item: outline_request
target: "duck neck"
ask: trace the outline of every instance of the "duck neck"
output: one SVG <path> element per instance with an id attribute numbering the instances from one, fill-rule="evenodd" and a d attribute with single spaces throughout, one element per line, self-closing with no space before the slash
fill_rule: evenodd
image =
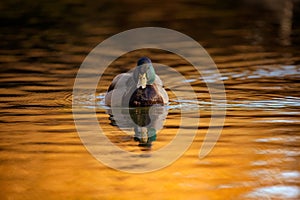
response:
<path id="1" fill-rule="evenodd" d="M 154 66 L 150 66 L 148 71 L 147 72 L 147 76 L 148 80 L 147 81 L 147 85 L 150 85 L 154 83 L 155 79 L 155 71 L 153 67 Z"/>

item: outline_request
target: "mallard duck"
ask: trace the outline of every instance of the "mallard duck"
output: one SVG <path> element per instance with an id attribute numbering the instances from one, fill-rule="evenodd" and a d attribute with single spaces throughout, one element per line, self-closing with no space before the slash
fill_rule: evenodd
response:
<path id="1" fill-rule="evenodd" d="M 106 105 L 111 106 L 119 106 L 140 107 L 144 107 L 151 106 L 156 104 L 163 105 L 167 104 L 169 100 L 167 93 L 163 87 L 163 84 L 160 78 L 156 74 L 151 61 L 148 57 L 143 57 L 138 60 L 137 65 L 134 69 L 129 72 L 120 74 L 115 77 L 112 82 L 108 89 L 105 97 L 105 101 Z"/>

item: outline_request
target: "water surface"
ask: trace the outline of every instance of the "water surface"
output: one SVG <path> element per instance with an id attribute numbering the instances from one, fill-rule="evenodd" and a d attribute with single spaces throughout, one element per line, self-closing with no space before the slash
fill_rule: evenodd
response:
<path id="1" fill-rule="evenodd" d="M 300 199 L 300 172 L 299 168 L 300 152 L 300 105 L 299 84 L 300 72 L 299 1 L 276 1 L 275 5 L 267 1 L 243 1 L 175 1 L 158 4 L 148 1 L 133 1 L 114 3 L 110 1 L 98 3 L 86 3 L 82 1 L 38 2 L 3 1 L 0 6 L 1 31 L 0 50 L 0 103 L 0 177 L 1 199 L 154 199 Z M 144 26 L 159 26 L 174 29 L 189 35 L 203 45 L 217 64 L 226 88 L 227 103 L 215 105 L 211 103 L 206 84 L 203 79 L 187 61 L 168 52 L 151 49 L 136 51 L 123 55 L 109 67 L 99 83 L 96 96 L 83 98 L 82 109 L 96 108 L 98 120 L 108 137 L 121 148 L 140 154 L 146 154 L 161 149 L 172 140 L 177 133 L 181 109 L 198 110 L 191 117 L 200 115 L 200 124 L 194 141 L 184 155 L 171 165 L 158 171 L 144 174 L 130 174 L 111 169 L 97 161 L 84 147 L 75 129 L 72 112 L 72 93 L 75 77 L 80 65 L 89 52 L 99 43 L 108 37 L 125 30 Z M 150 148 L 134 140 L 134 135 L 122 132 L 117 126 L 113 126 L 106 107 L 101 102 L 104 93 L 110 82 L 116 74 L 127 71 L 132 68 L 139 57 L 147 55 L 155 62 L 169 66 L 182 73 L 196 92 L 198 101 L 192 101 L 188 98 L 177 99 L 169 90 L 171 101 L 163 124 Z M 209 155 L 202 159 L 197 157 L 209 125 L 212 106 L 228 107 L 225 124 L 218 142 Z M 170 77 L 166 74 L 160 78 L 166 81 Z M 217 78 L 213 76 L 208 79 L 213 81 Z M 118 52 L 107 52 L 108 56 Z M 292 9 L 292 15 L 288 11 Z"/>

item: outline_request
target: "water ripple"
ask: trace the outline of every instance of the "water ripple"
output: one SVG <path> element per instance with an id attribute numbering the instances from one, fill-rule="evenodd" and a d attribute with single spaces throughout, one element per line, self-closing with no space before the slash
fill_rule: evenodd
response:
<path id="1" fill-rule="evenodd" d="M 295 107 L 300 107 L 300 98 L 296 97 L 289 96 L 287 97 L 279 98 L 275 98 L 267 100 L 228 100 L 226 104 L 224 101 L 216 102 L 218 103 L 213 103 L 209 101 L 194 100 L 186 99 L 170 99 L 170 102 L 168 106 L 168 109 L 176 110 L 179 109 L 191 110 L 198 109 L 202 110 L 203 109 L 207 109 L 213 106 L 222 108 L 226 107 L 227 109 L 244 108 L 254 110 L 258 109 L 259 110 L 273 109 Z M 103 94 L 99 94 L 96 98 L 98 102 L 97 106 L 104 107 L 106 107 L 104 102 L 105 94 L 101 93 Z M 93 106 L 95 104 L 91 104 L 86 102 L 89 106 Z"/>
<path id="2" fill-rule="evenodd" d="M 300 193 L 300 189 L 298 186 L 280 185 L 276 185 L 274 186 L 270 186 L 259 188 L 249 194 L 245 196 L 249 198 L 268 199 L 274 198 L 279 199 L 277 198 L 286 199 L 295 199 L 299 197 Z"/>

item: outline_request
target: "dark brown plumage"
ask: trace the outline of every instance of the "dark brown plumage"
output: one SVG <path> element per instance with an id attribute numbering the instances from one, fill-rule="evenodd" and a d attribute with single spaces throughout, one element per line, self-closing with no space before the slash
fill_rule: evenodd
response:
<path id="1" fill-rule="evenodd" d="M 145 107 L 155 105 L 155 104 L 164 105 L 164 102 L 162 96 L 160 95 L 159 94 L 158 90 L 155 85 L 146 85 L 146 88 L 142 89 L 141 87 L 136 89 L 131 96 L 129 102 L 129 106 L 132 107 Z"/>

